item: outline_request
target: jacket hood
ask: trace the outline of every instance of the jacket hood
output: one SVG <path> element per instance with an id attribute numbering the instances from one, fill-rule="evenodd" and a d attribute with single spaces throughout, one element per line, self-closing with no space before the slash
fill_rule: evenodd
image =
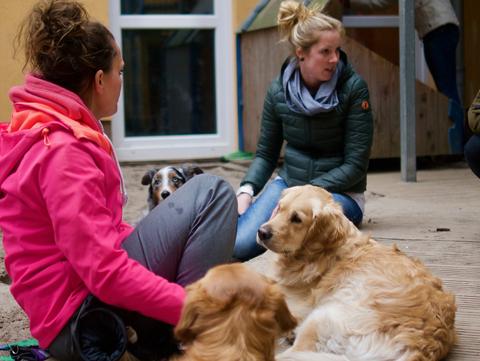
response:
<path id="1" fill-rule="evenodd" d="M 12 121 L 8 124 L 0 124 L 0 188 L 4 181 L 14 170 L 23 158 L 26 152 L 37 142 L 42 140 L 47 141 L 48 132 L 62 129 L 72 132 L 75 136 L 89 138 L 80 133 L 82 129 L 76 129 L 71 125 L 61 120 L 68 117 L 72 123 L 78 123 L 80 128 L 89 129 L 98 134 L 103 132 L 100 124 L 83 102 L 77 95 L 61 87 L 33 75 L 26 75 L 25 85 L 13 87 L 8 93 L 13 105 Z M 40 123 L 31 122 L 32 115 L 39 112 L 39 105 L 51 110 L 50 114 L 45 114 L 47 121 Z"/>
<path id="2" fill-rule="evenodd" d="M 81 98 L 74 93 L 57 85 L 42 79 L 36 75 L 30 74 L 26 76 L 24 85 L 12 87 L 9 94 L 15 112 L 19 112 L 30 108 L 27 103 L 37 103 L 42 104 L 67 117 L 76 121 L 80 121 L 89 127 L 101 133 L 102 129 L 100 123 L 86 106 Z"/>

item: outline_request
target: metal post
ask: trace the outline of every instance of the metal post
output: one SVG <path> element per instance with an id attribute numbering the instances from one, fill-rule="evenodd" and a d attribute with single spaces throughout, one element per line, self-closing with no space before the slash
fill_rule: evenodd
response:
<path id="1" fill-rule="evenodd" d="M 401 177 L 404 182 L 416 182 L 416 138 L 415 125 L 416 121 L 415 102 L 415 40 L 414 17 L 415 13 L 413 0 L 399 0 L 399 29 L 400 39 L 399 44 L 400 62 L 400 134 L 401 156 Z"/>

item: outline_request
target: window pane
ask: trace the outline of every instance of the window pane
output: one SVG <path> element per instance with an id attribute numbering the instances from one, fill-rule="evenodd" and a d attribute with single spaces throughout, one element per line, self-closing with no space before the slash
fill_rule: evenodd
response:
<path id="1" fill-rule="evenodd" d="M 216 114 L 214 64 L 214 30 L 184 29 L 124 30 L 122 34 L 125 64 L 124 87 L 125 120 L 126 136 L 203 134 L 216 133 Z"/>
<path id="2" fill-rule="evenodd" d="M 121 0 L 121 13 L 124 14 L 213 14 L 213 0 Z"/>

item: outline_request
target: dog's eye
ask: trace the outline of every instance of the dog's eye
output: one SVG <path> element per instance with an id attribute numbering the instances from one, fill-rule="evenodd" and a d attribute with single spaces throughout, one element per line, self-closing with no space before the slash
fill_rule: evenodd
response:
<path id="1" fill-rule="evenodd" d="M 298 215 L 297 212 L 293 212 L 291 216 L 290 221 L 293 223 L 301 223 L 302 221 Z"/>
<path id="2" fill-rule="evenodd" d="M 173 177 L 172 180 L 172 182 L 176 185 L 178 185 L 181 181 L 181 179 L 177 177 Z"/>

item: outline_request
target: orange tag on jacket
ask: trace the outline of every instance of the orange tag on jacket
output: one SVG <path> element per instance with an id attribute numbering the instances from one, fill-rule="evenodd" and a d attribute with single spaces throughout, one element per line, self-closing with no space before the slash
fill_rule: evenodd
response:
<path id="1" fill-rule="evenodd" d="M 363 110 L 368 110 L 369 108 L 369 102 L 367 100 L 363 100 L 365 101 L 362 101 L 361 106 Z"/>

